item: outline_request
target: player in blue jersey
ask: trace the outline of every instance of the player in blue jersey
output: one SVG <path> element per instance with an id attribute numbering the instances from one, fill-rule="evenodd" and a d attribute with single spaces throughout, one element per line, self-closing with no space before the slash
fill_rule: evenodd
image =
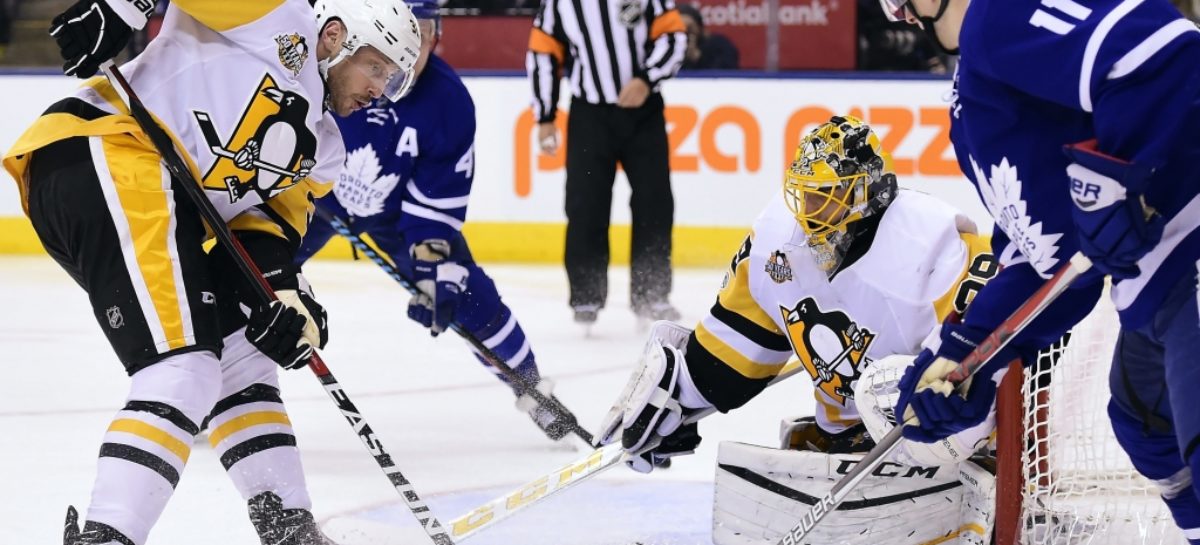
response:
<path id="1" fill-rule="evenodd" d="M 435 336 L 457 322 L 547 396 L 551 395 L 552 381 L 541 379 L 530 344 L 511 310 L 503 302 L 492 279 L 476 264 L 461 233 L 474 176 L 475 108 L 470 94 L 455 71 L 433 51 L 441 32 L 437 3 L 433 0 L 408 0 L 422 28 L 422 50 L 414 71 L 418 79 L 409 95 L 397 103 L 382 102 L 338 121 L 347 150 L 347 163 L 331 194 L 319 200 L 318 205 L 340 217 L 357 234 L 367 233 L 400 271 L 425 293 L 411 298 L 406 315 L 425 326 Z M 552 440 L 562 438 L 567 431 L 553 414 L 523 395 L 517 402 Z M 307 260 L 334 235 L 333 227 L 318 217 L 312 221 L 297 257 L 299 264 Z M 498 374 L 480 355 L 476 356 Z"/>
<path id="2" fill-rule="evenodd" d="M 904 427 L 907 438 L 928 442 L 975 424 L 987 414 L 1004 364 L 1048 344 L 1088 313 L 1101 293 L 1105 274 L 1113 279 L 1112 295 L 1122 326 L 1111 369 L 1109 411 L 1116 437 L 1140 472 L 1157 483 L 1178 524 L 1192 544 L 1200 544 L 1200 501 L 1191 474 L 1200 470 L 1200 404 L 1194 394 L 1200 387 L 1197 261 L 1200 257 L 1200 186 L 1200 31 L 1164 0 L 880 0 L 889 17 L 920 25 L 944 50 L 961 52 L 951 113 L 951 137 L 960 164 L 996 221 L 992 248 L 1004 268 L 976 296 L 963 322 L 942 324 L 940 340 L 923 353 L 901 383 L 900 412 L 911 406 L 921 423 Z M 1081 279 L 973 378 L 965 398 L 949 394 L 944 375 L 1078 250 L 1094 261 L 1095 270 Z"/>

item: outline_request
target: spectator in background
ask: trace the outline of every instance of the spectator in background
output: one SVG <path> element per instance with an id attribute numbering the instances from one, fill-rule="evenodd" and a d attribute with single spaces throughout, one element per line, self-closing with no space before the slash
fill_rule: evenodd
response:
<path id="1" fill-rule="evenodd" d="M 688 44 L 682 69 L 687 70 L 734 70 L 739 68 L 739 53 L 735 45 L 726 36 L 711 33 L 705 29 L 703 18 L 698 8 L 693 4 L 682 4 L 677 7 L 686 28 Z"/>
<path id="2" fill-rule="evenodd" d="M 878 0 L 858 0 L 857 20 L 858 28 L 858 44 L 857 69 L 872 71 L 916 71 L 938 73 L 947 73 L 950 60 L 942 57 L 920 28 L 902 21 L 890 22 L 879 8 Z"/>
<path id="3" fill-rule="evenodd" d="M 0 60 L 6 56 L 7 48 L 11 42 L 11 29 L 13 21 L 15 18 L 16 4 L 16 0 L 0 0 Z"/>

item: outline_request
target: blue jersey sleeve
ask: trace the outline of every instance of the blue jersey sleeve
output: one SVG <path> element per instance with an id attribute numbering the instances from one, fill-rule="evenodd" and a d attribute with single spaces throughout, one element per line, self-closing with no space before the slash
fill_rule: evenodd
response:
<path id="1" fill-rule="evenodd" d="M 473 182 L 475 166 L 474 143 L 476 129 L 474 103 L 460 82 L 459 87 L 443 94 L 437 108 L 440 113 L 436 131 L 431 141 L 421 143 L 420 154 L 412 163 L 411 176 L 406 185 L 401 217 L 398 227 L 410 243 L 436 238 L 451 240 L 461 229 L 466 217 L 468 201 Z"/>

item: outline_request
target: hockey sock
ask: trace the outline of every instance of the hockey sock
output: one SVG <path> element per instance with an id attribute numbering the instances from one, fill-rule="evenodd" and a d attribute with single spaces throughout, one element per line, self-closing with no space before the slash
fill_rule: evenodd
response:
<path id="1" fill-rule="evenodd" d="M 127 403 L 117 414 L 106 432 L 100 449 L 96 479 L 86 520 L 108 526 L 127 537 L 133 543 L 144 543 L 179 481 L 201 420 L 215 401 L 219 391 L 220 369 L 216 356 L 209 352 L 189 352 L 168 357 L 134 374 Z"/>
<path id="2" fill-rule="evenodd" d="M 272 492 L 280 498 L 284 509 L 311 509 L 311 500 L 308 494 L 296 439 L 278 389 L 278 366 L 248 343 L 239 331 L 225 339 L 223 384 L 220 398 L 206 422 L 209 443 L 244 500 L 248 500 L 265 492 Z"/>
<path id="3" fill-rule="evenodd" d="M 1131 416 L 1114 402 L 1110 401 L 1108 411 L 1117 440 L 1129 456 L 1135 468 L 1142 474 L 1155 482 L 1176 523 L 1192 545 L 1200 545 L 1200 499 L 1192 478 L 1193 472 L 1200 468 L 1196 452 L 1191 456 L 1190 465 L 1185 465 L 1179 450 L 1177 438 L 1174 434 L 1147 429 L 1139 420 Z"/>
<path id="4" fill-rule="evenodd" d="M 500 308 L 494 319 L 485 325 L 471 332 L 518 374 L 535 383 L 541 379 L 530 344 L 517 320 L 508 307 L 500 302 Z M 477 353 L 475 357 L 491 369 L 491 366 L 483 356 Z M 498 371 L 491 370 L 508 382 Z"/>

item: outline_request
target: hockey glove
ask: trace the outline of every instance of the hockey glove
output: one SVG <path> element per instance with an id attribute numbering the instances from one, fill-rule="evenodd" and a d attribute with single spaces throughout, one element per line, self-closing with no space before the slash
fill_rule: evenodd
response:
<path id="1" fill-rule="evenodd" d="M 1079 237 L 1080 251 L 1091 260 L 1098 270 L 1118 280 L 1139 275 L 1138 260 L 1157 244 L 1163 233 L 1164 219 L 1145 203 L 1142 194 L 1153 171 L 1103 154 L 1096 150 L 1096 141 L 1092 140 L 1064 147 L 1064 151 L 1073 162 L 1067 167 L 1073 203 L 1072 214 Z"/>
<path id="2" fill-rule="evenodd" d="M 80 0 L 53 19 L 49 32 L 55 39 L 60 50 L 60 54 L 64 61 L 63 70 L 66 75 L 86 78 L 94 75 L 102 63 L 114 57 L 124 49 L 134 31 L 143 28 L 155 7 L 155 0 Z"/>
<path id="3" fill-rule="evenodd" d="M 620 440 L 623 450 L 632 455 L 626 463 L 633 469 L 645 473 L 662 464 L 669 457 L 692 453 L 701 440 L 694 425 L 683 425 L 684 419 L 692 412 L 712 406 L 699 392 L 691 379 L 681 347 L 686 345 L 690 331 L 671 322 L 659 321 L 654 324 L 638 368 L 601 426 L 599 444 L 609 444 Z"/>
<path id="4" fill-rule="evenodd" d="M 246 337 L 257 348 L 285 369 L 300 369 L 308 364 L 314 348 L 323 348 L 328 341 L 327 314 L 323 307 L 314 300 L 310 286 L 302 274 L 295 274 L 299 289 L 279 289 L 275 293 L 278 300 L 266 305 L 261 305 L 252 310 L 247 322 Z"/>
<path id="5" fill-rule="evenodd" d="M 941 344 L 936 353 L 926 348 L 905 372 L 898 385 L 899 395 L 895 410 L 898 421 L 915 414 L 916 421 L 907 421 L 903 428 L 904 438 L 923 443 L 933 443 L 979 424 L 990 414 L 999 381 L 1003 376 L 1002 370 L 1019 354 L 1011 348 L 1003 348 L 981 367 L 968 381 L 965 396 L 956 391 L 957 385 L 945 379 L 958 365 L 989 333 L 962 324 L 944 324 L 940 332 Z"/>
<path id="6" fill-rule="evenodd" d="M 414 260 L 412 278 L 419 293 L 411 298 L 407 313 L 408 317 L 430 329 L 431 335 L 435 337 L 449 327 L 454 321 L 457 308 L 464 296 L 466 290 L 469 271 L 460 264 L 447 260 L 450 254 L 450 245 L 446 240 L 432 239 L 413 246 L 410 251 Z"/>

